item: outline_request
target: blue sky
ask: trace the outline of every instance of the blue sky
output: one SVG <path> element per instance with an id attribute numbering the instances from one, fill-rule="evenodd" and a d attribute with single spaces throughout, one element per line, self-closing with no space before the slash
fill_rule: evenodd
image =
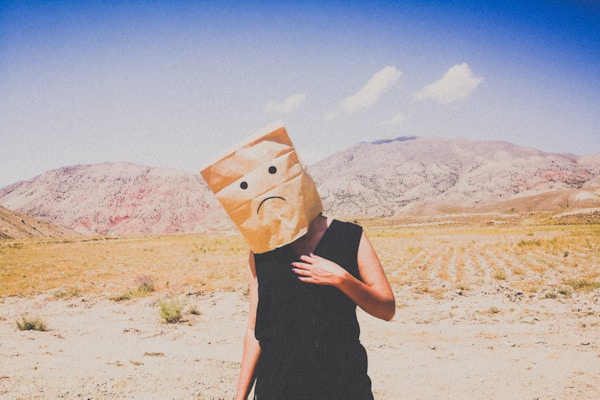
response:
<path id="1" fill-rule="evenodd" d="M 274 121 L 282 120 L 307 164 L 359 142 L 413 135 L 507 141 L 545 151 L 584 154 L 600 153 L 600 1 L 350 1 L 346 2 L 120 1 L 0 1 L 0 187 L 67 165 L 120 161 L 179 169 L 197 173 L 206 160 Z"/>

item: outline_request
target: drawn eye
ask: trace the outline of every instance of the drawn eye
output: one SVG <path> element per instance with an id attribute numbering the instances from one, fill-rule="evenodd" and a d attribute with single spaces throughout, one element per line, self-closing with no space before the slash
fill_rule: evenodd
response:
<path id="1" fill-rule="evenodd" d="M 271 174 L 275 174 L 277 172 L 277 168 L 274 166 L 270 166 L 268 170 L 269 173 Z"/>
<path id="2" fill-rule="evenodd" d="M 246 181 L 242 181 L 240 184 L 240 188 L 244 190 L 248 188 L 248 183 Z"/>

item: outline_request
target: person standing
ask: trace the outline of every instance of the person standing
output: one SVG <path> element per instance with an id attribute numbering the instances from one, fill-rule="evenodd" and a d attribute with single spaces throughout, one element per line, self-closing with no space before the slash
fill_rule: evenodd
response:
<path id="1" fill-rule="evenodd" d="M 285 128 L 279 125 L 254 134 L 237 148 L 220 156 L 201 171 L 206 182 L 250 246 L 249 265 L 250 310 L 244 343 L 240 375 L 235 399 L 246 400 L 254 385 L 254 400 L 373 400 L 370 378 L 367 373 L 367 354 L 360 342 L 360 329 L 356 314 L 357 305 L 373 316 L 386 320 L 392 319 L 395 312 L 395 299 L 380 262 L 369 240 L 359 225 L 325 217 L 320 197 L 314 182 L 299 159 Z"/>
<path id="2" fill-rule="evenodd" d="M 306 235 L 290 244 L 266 253 L 258 254 L 250 253 L 249 260 L 250 313 L 246 332 L 240 377 L 235 400 L 246 400 L 256 379 L 255 400 L 373 400 L 370 378 L 367 373 L 367 354 L 359 340 L 360 329 L 356 316 L 357 305 L 371 315 L 384 320 L 391 320 L 395 313 L 395 301 L 393 293 L 372 245 L 360 226 L 350 223 L 318 216 L 311 224 Z"/>

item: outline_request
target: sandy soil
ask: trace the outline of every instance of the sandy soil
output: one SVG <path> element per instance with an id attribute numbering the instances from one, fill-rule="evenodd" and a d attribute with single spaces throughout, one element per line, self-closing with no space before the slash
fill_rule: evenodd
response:
<path id="1" fill-rule="evenodd" d="M 415 293 L 408 285 L 396 291 L 398 310 L 393 322 L 379 321 L 359 311 L 362 328 L 362 340 L 369 353 L 370 370 L 375 398 L 383 400 L 417 399 L 600 399 L 600 291 L 573 294 L 570 298 L 551 298 L 523 293 L 495 284 L 469 291 L 450 290 L 443 294 Z M 212 294 L 195 293 L 184 296 L 186 304 L 197 309 L 200 315 L 187 315 L 183 323 L 167 324 L 159 316 L 159 304 L 164 294 L 119 303 L 100 297 L 78 297 L 65 300 L 55 300 L 43 295 L 33 298 L 0 298 L 0 399 L 232 399 L 235 390 L 246 317 L 247 300 L 242 293 L 224 292 Z M 17 330 L 15 321 L 23 316 L 40 317 L 50 329 L 45 332 Z"/>

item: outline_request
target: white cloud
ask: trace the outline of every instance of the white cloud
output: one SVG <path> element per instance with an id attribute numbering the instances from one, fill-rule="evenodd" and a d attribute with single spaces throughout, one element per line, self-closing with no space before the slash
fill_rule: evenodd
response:
<path id="1" fill-rule="evenodd" d="M 372 77 L 363 88 L 353 95 L 346 98 L 341 105 L 341 109 L 346 112 L 352 113 L 364 108 L 371 106 L 377 101 L 384 92 L 394 86 L 402 75 L 402 72 L 398 70 L 393 66 L 386 66 Z"/>
<path id="2" fill-rule="evenodd" d="M 408 115 L 402 112 L 401 112 L 394 114 L 390 119 L 380 124 L 383 126 L 388 126 L 399 125 L 403 123 L 408 120 Z"/>
<path id="3" fill-rule="evenodd" d="M 271 112 L 277 112 L 287 114 L 289 114 L 297 109 L 306 99 L 306 94 L 297 93 L 289 96 L 282 102 L 278 103 L 274 101 L 271 101 L 266 105 L 265 110 Z"/>
<path id="4" fill-rule="evenodd" d="M 413 95 L 415 99 L 433 99 L 445 104 L 466 99 L 483 80 L 483 77 L 475 77 L 472 72 L 468 64 L 465 63 L 451 67 L 440 80 L 428 85 Z"/>

